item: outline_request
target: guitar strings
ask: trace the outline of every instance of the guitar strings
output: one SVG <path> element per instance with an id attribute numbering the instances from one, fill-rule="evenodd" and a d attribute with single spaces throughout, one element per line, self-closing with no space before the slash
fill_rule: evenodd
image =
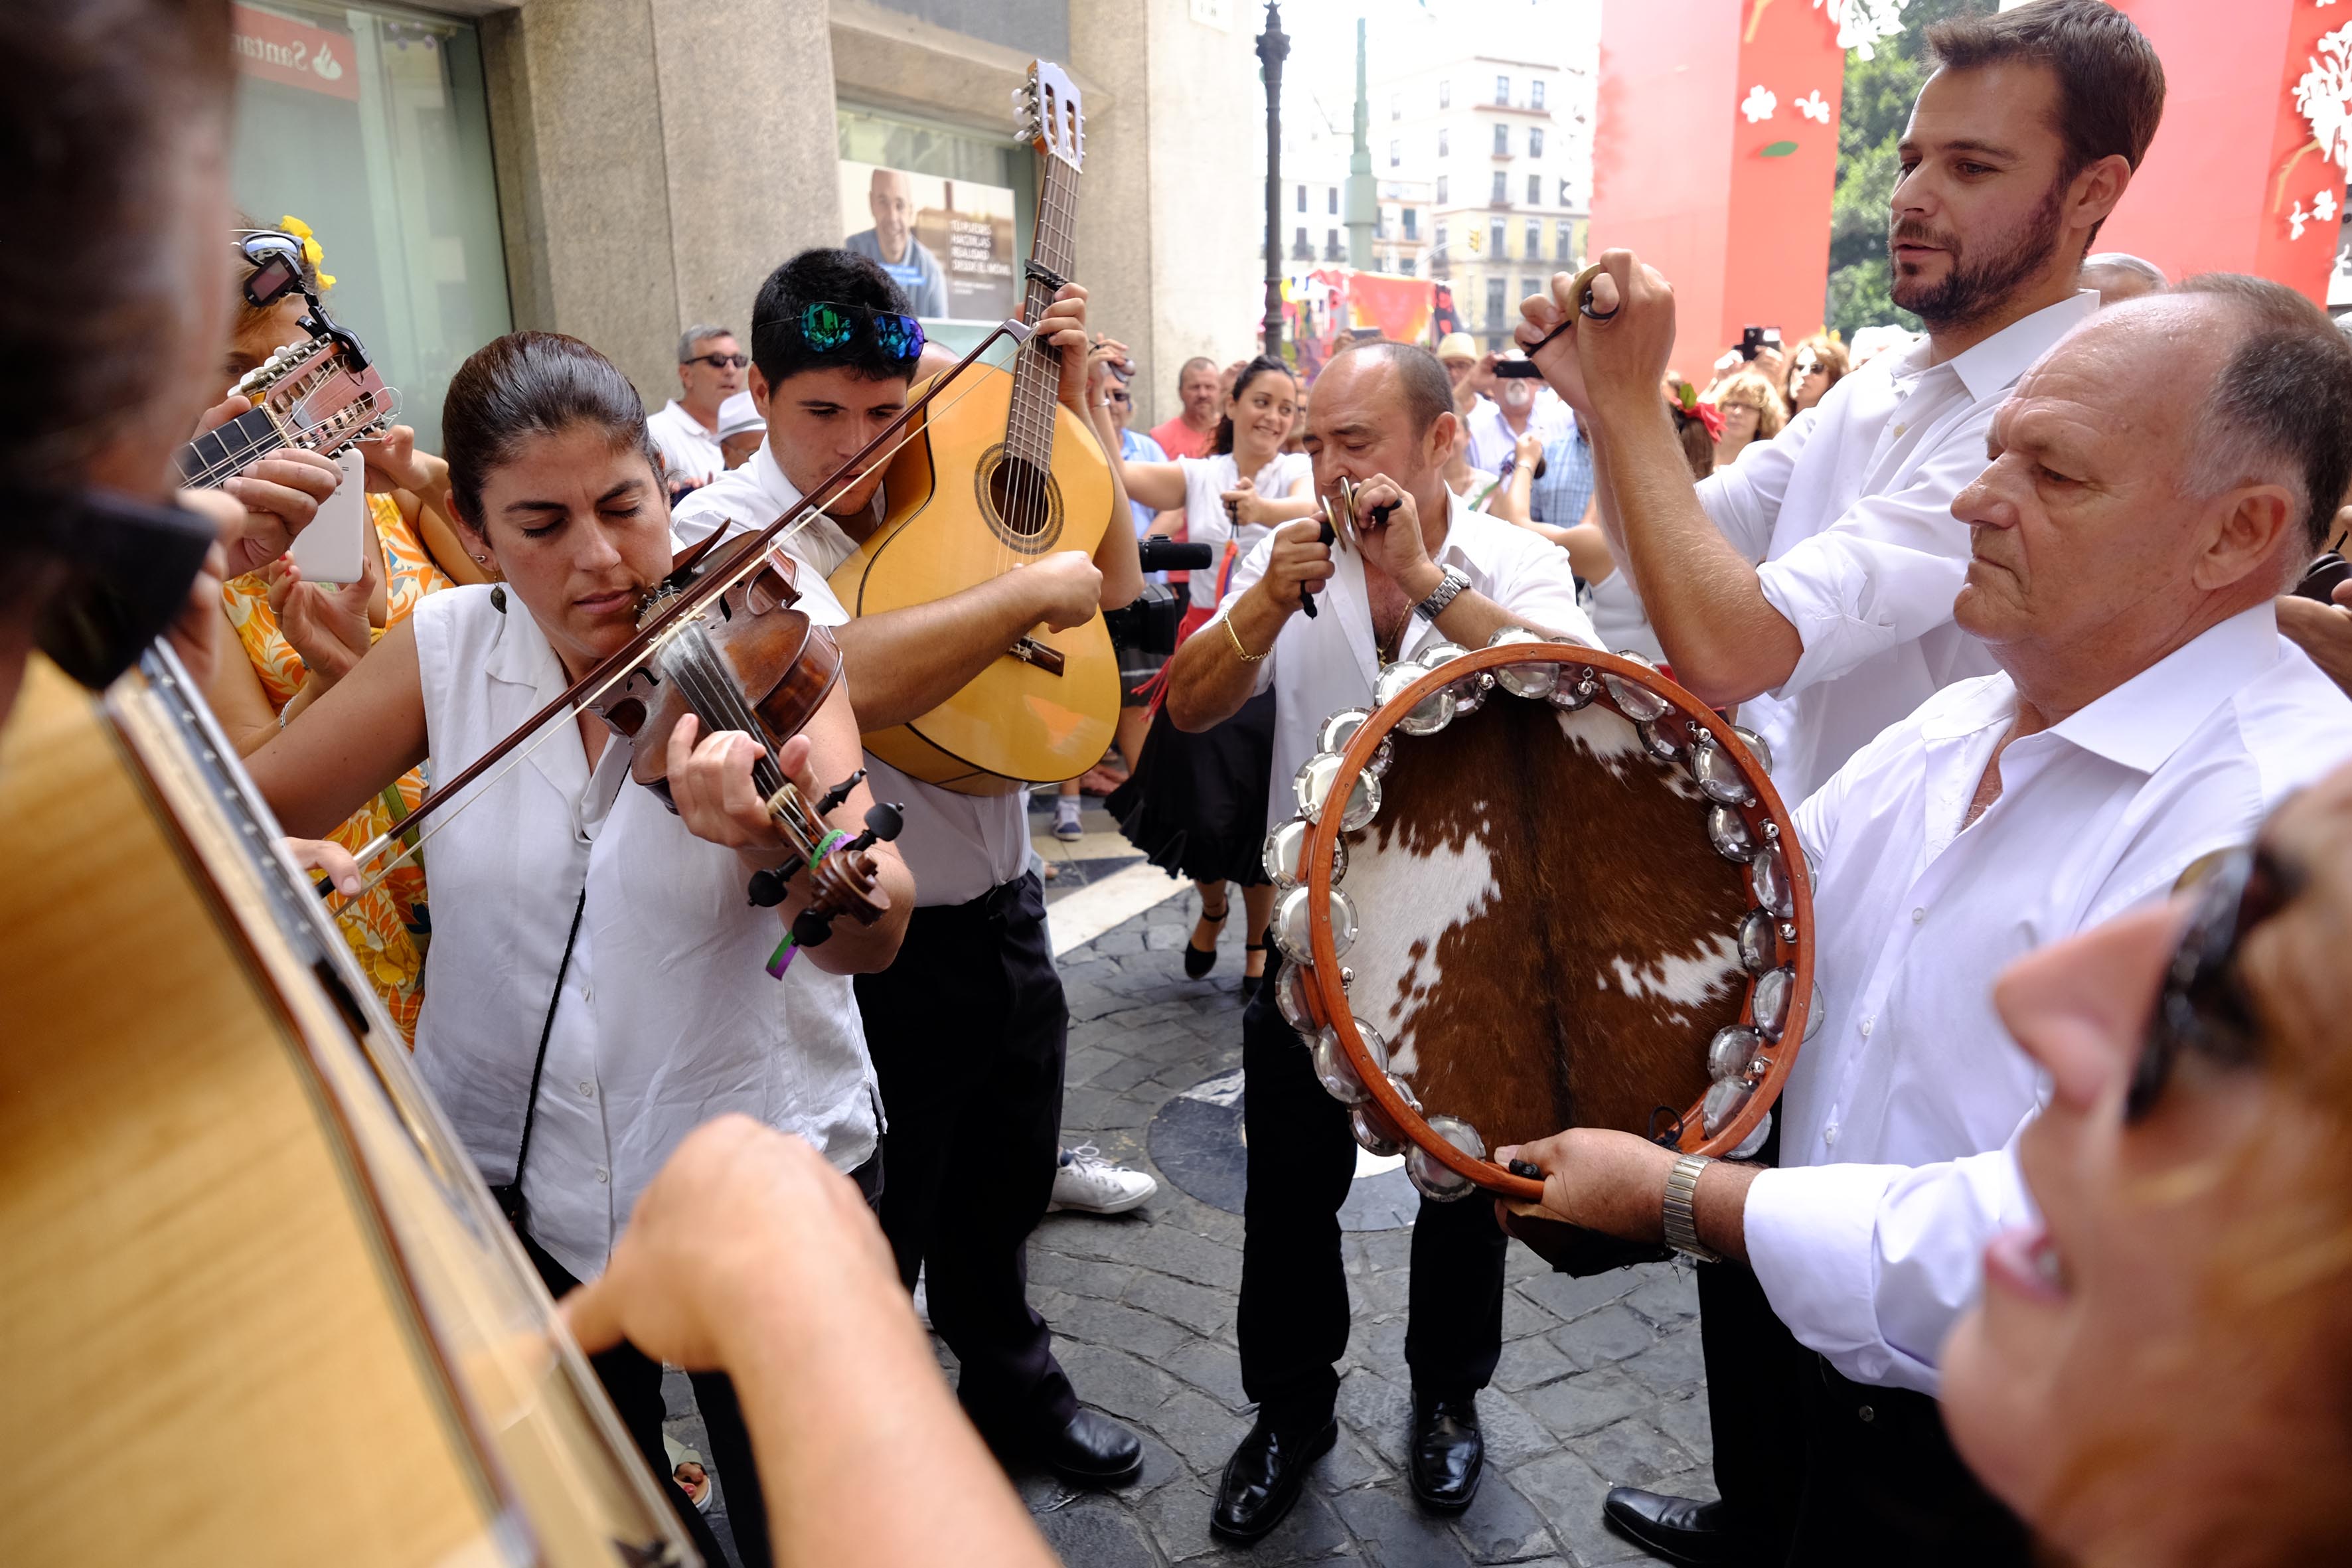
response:
<path id="1" fill-rule="evenodd" d="M 494 772 L 477 782 L 467 797 L 452 805 L 438 820 L 421 829 L 404 830 L 405 819 L 362 848 L 355 858 L 362 867 L 384 857 L 381 868 L 366 877 L 361 889 L 330 911 L 339 917 L 346 915 L 404 862 L 416 855 L 457 816 L 483 796 L 563 730 L 551 718 L 534 737 L 515 748 Z M 922 419 L 912 423 L 868 467 L 885 465 L 927 432 L 931 407 L 945 412 L 978 390 L 982 378 L 966 378 L 963 384 L 937 395 Z M 759 571 L 768 551 L 744 552 L 747 559 L 727 569 L 714 599 Z M 614 673 L 578 700 L 564 716 L 573 718 L 626 680 L 637 666 Z M 819 502 L 770 542 L 770 549 L 813 525 L 823 510 Z M 647 650 L 644 663 L 662 657 L 669 644 L 666 642 Z M 672 641 L 695 623 L 689 620 L 674 628 Z M 746 731 L 760 739 L 761 732 L 753 727 Z M 1022 344 L 1011 345 L 1016 354 Z"/>
<path id="2" fill-rule="evenodd" d="M 326 430 L 360 404 L 356 401 L 336 415 L 308 424 L 281 428 L 272 422 L 269 437 L 255 440 L 239 449 L 229 449 L 226 441 L 215 440 L 223 455 L 181 482 L 184 488 L 215 488 L 259 456 L 299 445 L 302 440 Z M 365 393 L 370 418 L 360 422 L 361 426 L 398 412 L 396 403 L 379 412 L 373 405 L 376 394 Z M 191 447 L 207 438 L 217 438 L 218 431 L 235 424 L 233 420 L 188 442 Z M 247 412 L 264 412 L 259 407 Z"/>

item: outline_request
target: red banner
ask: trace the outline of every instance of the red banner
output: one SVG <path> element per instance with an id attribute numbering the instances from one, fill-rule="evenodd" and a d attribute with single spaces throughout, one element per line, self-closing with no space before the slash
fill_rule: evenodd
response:
<path id="1" fill-rule="evenodd" d="M 238 69 L 248 76 L 353 101 L 360 96 L 352 39 L 347 34 L 327 30 L 274 13 L 243 5 L 232 5 L 233 49 Z"/>

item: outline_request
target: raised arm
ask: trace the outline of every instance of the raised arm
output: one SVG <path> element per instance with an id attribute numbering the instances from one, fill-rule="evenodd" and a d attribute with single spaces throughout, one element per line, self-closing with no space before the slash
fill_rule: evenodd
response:
<path id="1" fill-rule="evenodd" d="M 1713 705 L 1727 706 L 1775 689 L 1792 675 L 1804 650 L 1798 628 L 1768 600 L 1756 567 L 1722 534 L 1702 505 L 1658 391 L 1675 336 L 1674 294 L 1664 278 L 1628 251 L 1612 250 L 1600 258 L 1606 270 L 1592 283 L 1592 308 L 1606 319 L 1571 318 L 1568 274 L 1555 274 L 1551 299 L 1532 299 L 1524 305 L 1520 341 L 1532 345 L 1565 321 L 1571 324 L 1536 356 L 1549 381 L 1586 422 L 1593 447 L 1599 517 L 1619 565 L 1627 571 L 1679 681 Z"/>
<path id="2" fill-rule="evenodd" d="M 366 802 L 425 757 L 428 742 L 414 620 L 404 620 L 386 631 L 372 651 L 279 733 L 245 759 L 248 772 L 289 833 L 303 837 L 324 838 Z"/>

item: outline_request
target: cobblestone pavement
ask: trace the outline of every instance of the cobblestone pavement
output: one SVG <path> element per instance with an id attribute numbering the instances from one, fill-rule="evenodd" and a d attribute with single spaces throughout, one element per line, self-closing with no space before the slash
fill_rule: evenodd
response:
<path id="1" fill-rule="evenodd" d="M 1217 1542 L 1206 1529 L 1212 1494 L 1226 1458 L 1251 1425 L 1234 1345 L 1242 1218 L 1186 1194 L 1150 1161 L 1149 1127 L 1169 1100 L 1240 1065 L 1239 939 L 1227 932 L 1217 974 L 1187 982 L 1178 958 L 1196 909 L 1188 891 L 1107 932 L 1062 960 L 1072 1017 L 1064 1123 L 1068 1142 L 1096 1142 L 1108 1157 L 1160 1173 L 1161 1189 L 1142 1209 L 1120 1217 L 1049 1215 L 1031 1244 L 1033 1300 L 1055 1330 L 1058 1352 L 1081 1397 L 1143 1432 L 1148 1458 L 1139 1481 L 1110 1492 L 1075 1491 L 1041 1471 L 1014 1477 L 1045 1532 L 1072 1568 L 1125 1568 L 1168 1563 L 1356 1563 L 1391 1567 L 1511 1563 L 1595 1564 L 1642 1559 L 1600 1523 L 1605 1488 L 1620 1481 L 1712 1496 L 1695 1296 L 1688 1274 L 1662 1264 L 1578 1281 L 1550 1273 L 1524 1247 L 1512 1248 L 1500 1370 L 1479 1404 L 1488 1452 L 1486 1476 L 1473 1508 L 1452 1521 L 1423 1514 L 1403 1479 L 1410 1390 L 1402 1352 L 1410 1231 L 1399 1227 L 1349 1232 L 1344 1243 L 1354 1318 L 1339 1399 L 1341 1436 L 1289 1518 L 1266 1540 L 1244 1549 Z"/>

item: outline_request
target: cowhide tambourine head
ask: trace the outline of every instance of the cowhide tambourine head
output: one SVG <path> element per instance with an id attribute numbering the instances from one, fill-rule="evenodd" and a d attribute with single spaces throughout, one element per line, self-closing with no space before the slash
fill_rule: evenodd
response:
<path id="1" fill-rule="evenodd" d="M 1441 643 L 1381 671 L 1373 708 L 1331 714 L 1294 783 L 1299 815 L 1268 835 L 1265 864 L 1278 890 L 1272 936 L 1288 962 L 1276 988 L 1281 1013 L 1307 1043 L 1319 1080 L 1350 1110 L 1356 1140 L 1374 1154 L 1404 1153 L 1413 1184 L 1431 1197 L 1461 1197 L 1476 1186 L 1527 1200 L 1541 1190 L 1488 1161 L 1487 1151 L 1579 1126 L 1618 1127 L 1691 1152 L 1752 1152 L 1817 1007 L 1812 1005 L 1811 881 L 1759 740 L 1737 729 L 1636 656 L 1602 654 L 1509 626 L 1480 651 Z"/>

